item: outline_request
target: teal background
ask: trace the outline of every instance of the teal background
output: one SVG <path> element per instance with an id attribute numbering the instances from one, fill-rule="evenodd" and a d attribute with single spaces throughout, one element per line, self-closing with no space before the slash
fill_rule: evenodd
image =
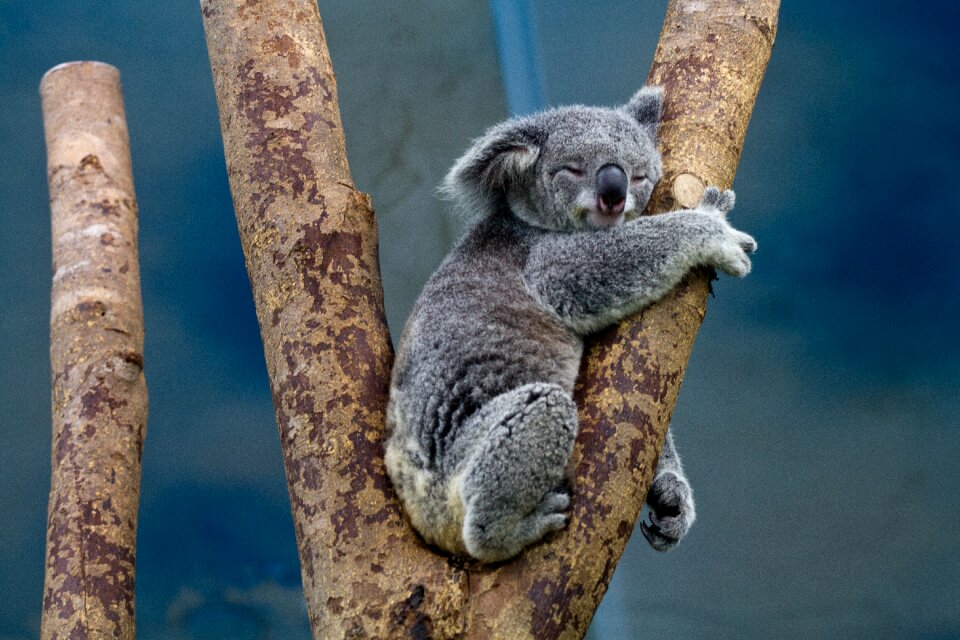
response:
<path id="1" fill-rule="evenodd" d="M 739 203 L 732 219 L 760 241 L 753 272 L 745 281 L 719 280 L 674 415 L 675 433 L 697 496 L 698 522 L 680 548 L 664 556 L 651 551 L 639 534 L 632 539 L 591 629 L 591 638 L 960 638 L 960 299 L 958 183 L 960 82 L 956 78 L 958 6 L 952 2 L 787 0 L 783 6 L 775 51 L 754 112 L 735 186 Z M 1 0 L 0 19 L 0 358 L 0 640 L 36 638 L 39 626 L 49 459 L 48 325 L 50 269 L 49 214 L 38 84 L 45 69 L 69 59 L 100 59 L 122 70 L 141 221 L 140 244 L 147 332 L 146 367 L 151 406 L 144 464 L 138 552 L 137 613 L 141 639 L 291 639 L 308 637 L 296 552 L 263 357 L 226 180 L 216 107 L 197 2 L 156 3 Z M 483 0 L 404 3 L 337 0 L 320 3 L 338 82 L 352 170 L 359 188 L 372 194 L 379 218 L 388 318 L 396 335 L 422 285 L 463 227 L 432 194 L 447 168 L 473 138 L 508 114 L 490 5 Z M 541 0 L 530 3 L 544 102 L 614 104 L 625 101 L 646 77 L 666 2 Z"/>

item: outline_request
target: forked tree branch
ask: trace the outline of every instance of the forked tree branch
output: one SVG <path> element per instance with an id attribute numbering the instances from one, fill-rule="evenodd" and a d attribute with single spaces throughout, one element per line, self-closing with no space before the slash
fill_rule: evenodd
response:
<path id="1" fill-rule="evenodd" d="M 143 372 L 143 323 L 137 245 L 137 215 L 126 125 L 118 71 L 111 66 L 93 61 L 56 66 L 44 76 L 41 85 L 52 218 L 53 262 L 51 345 L 53 425 L 52 470 L 47 531 L 46 567 L 41 632 L 43 640 L 75 638 L 113 638 L 133 640 L 135 548 L 141 460 L 147 413 L 147 392 Z"/>
<path id="2" fill-rule="evenodd" d="M 425 548 L 404 519 L 383 466 L 384 410 L 392 354 L 383 311 L 375 223 L 368 196 L 355 191 L 348 168 L 333 71 L 314 0 L 201 0 L 234 204 L 260 324 L 283 451 L 310 621 L 315 638 L 369 637 L 574 638 L 583 636 L 639 514 L 705 306 L 707 274 L 698 272 L 662 302 L 590 343 L 577 391 L 582 426 L 572 460 L 577 479 L 570 527 L 503 566 L 485 567 L 449 559 Z M 777 0 L 672 0 L 648 83 L 666 87 L 666 109 L 661 135 L 665 174 L 651 204 L 652 212 L 695 203 L 705 183 L 728 187 L 732 182 L 752 107 L 772 48 L 779 4 Z"/>

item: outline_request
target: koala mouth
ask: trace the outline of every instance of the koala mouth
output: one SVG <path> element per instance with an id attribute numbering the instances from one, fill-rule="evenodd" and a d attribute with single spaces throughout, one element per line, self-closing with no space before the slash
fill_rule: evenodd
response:
<path id="1" fill-rule="evenodd" d="M 621 206 L 612 208 L 598 205 L 593 198 L 582 197 L 575 208 L 573 217 L 581 228 L 600 230 L 612 228 L 636 216 L 636 200 L 633 194 L 628 193 L 624 202 Z"/>
<path id="2" fill-rule="evenodd" d="M 628 192 L 620 201 L 606 202 L 598 196 L 596 191 L 590 190 L 581 193 L 574 207 L 572 216 L 576 226 L 582 229 L 608 229 L 636 217 L 637 200 L 632 193 Z"/>
<path id="3" fill-rule="evenodd" d="M 628 207 L 615 211 L 599 208 L 592 203 L 588 205 L 581 202 L 574 209 L 571 217 L 575 222 L 575 226 L 584 229 L 602 230 L 616 226 L 632 216 L 634 212 L 632 199 L 628 200 Z"/>

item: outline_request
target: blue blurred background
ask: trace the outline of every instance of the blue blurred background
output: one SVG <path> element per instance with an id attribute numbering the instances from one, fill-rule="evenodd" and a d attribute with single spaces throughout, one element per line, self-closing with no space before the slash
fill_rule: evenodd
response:
<path id="1" fill-rule="evenodd" d="M 590 631 L 591 638 L 960 638 L 960 300 L 958 176 L 960 157 L 957 2 L 787 0 L 782 7 L 777 45 L 754 112 L 735 186 L 739 203 L 733 219 L 761 242 L 750 278 L 718 281 L 674 418 L 675 432 L 697 495 L 699 521 L 674 553 L 656 555 L 639 535 L 631 541 Z M 38 83 L 46 68 L 67 60 L 96 59 L 115 64 L 122 72 L 141 220 L 140 241 L 147 331 L 146 368 L 151 404 L 144 464 L 138 552 L 137 611 L 141 639 L 307 639 L 308 627 L 262 351 L 227 186 L 216 107 L 197 2 L 180 0 L 158 3 L 2 0 L 0 7 L 0 140 L 5 155 L 0 174 L 0 523 L 0 640 L 36 638 L 39 625 L 49 464 L 48 324 L 50 271 L 49 216 Z M 324 0 L 320 6 L 337 74 L 352 171 L 359 187 L 373 195 L 381 228 L 382 261 L 390 326 L 399 331 L 415 296 L 463 227 L 432 194 L 446 169 L 474 136 L 512 111 L 571 102 L 617 104 L 644 82 L 667 2 L 532 0 L 517 22 L 508 13 L 524 3 L 497 0 L 433 0 L 415 3 Z"/>

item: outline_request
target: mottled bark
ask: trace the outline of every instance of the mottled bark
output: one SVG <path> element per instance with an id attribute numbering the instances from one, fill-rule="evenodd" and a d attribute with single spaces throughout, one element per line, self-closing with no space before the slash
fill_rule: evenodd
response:
<path id="1" fill-rule="evenodd" d="M 143 370 L 143 321 L 137 251 L 137 212 L 119 73 L 113 66 L 95 62 L 77 62 L 52 68 L 41 81 L 52 220 L 53 274 L 51 305 L 51 347 L 53 431 L 51 491 L 49 500 L 45 581 L 41 634 L 43 639 L 134 638 L 135 549 L 140 467 L 147 412 L 147 393 Z"/>
<path id="2" fill-rule="evenodd" d="M 202 6 L 234 203 L 260 322 L 286 468 L 309 614 L 315 638 L 370 637 L 554 638 L 583 636 L 638 517 L 704 309 L 707 275 L 698 273 L 660 304 L 591 342 L 578 389 L 582 428 L 572 462 L 577 475 L 571 527 L 513 561 L 493 568 L 461 564 L 425 549 L 405 521 L 382 467 L 384 411 L 391 356 L 378 269 L 376 227 L 368 196 L 356 192 L 349 174 L 333 74 L 319 15 L 313 0 L 202 0 Z M 667 103 L 661 138 L 666 172 L 651 209 L 658 212 L 698 197 L 704 183 L 730 186 L 750 113 L 772 47 L 778 4 L 777 0 L 672 1 L 649 82 L 665 86 Z"/>
<path id="3" fill-rule="evenodd" d="M 426 635 L 449 636 L 459 632 L 464 600 L 465 574 L 418 543 L 404 519 L 385 473 L 383 458 L 384 414 L 392 352 L 383 309 L 375 221 L 369 198 L 355 190 L 348 168 L 334 77 L 317 7 L 313 0 L 244 2 L 236 0 L 205 0 L 201 3 L 218 102 L 227 164 L 235 210 L 255 300 L 273 396 L 301 562 L 303 584 L 314 638 L 377 637 L 421 631 Z"/>

